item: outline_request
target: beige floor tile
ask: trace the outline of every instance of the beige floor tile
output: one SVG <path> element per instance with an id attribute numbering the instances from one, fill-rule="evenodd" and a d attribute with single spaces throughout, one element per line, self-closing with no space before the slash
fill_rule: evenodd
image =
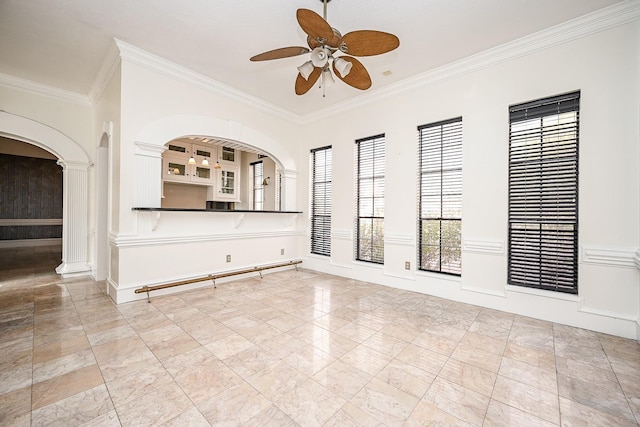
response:
<path id="1" fill-rule="evenodd" d="M 421 347 L 410 344 L 395 358 L 398 360 L 419 368 L 432 375 L 437 375 L 448 360 L 448 357 L 438 353 L 427 350 Z"/>
<path id="2" fill-rule="evenodd" d="M 314 341 L 313 345 L 323 351 L 337 358 L 341 357 L 359 345 L 358 343 L 354 341 L 333 333 L 332 334 L 328 334 Z"/>
<path id="3" fill-rule="evenodd" d="M 32 412 L 32 426 L 42 426 L 59 425 L 63 426 L 78 425 L 89 422 L 102 416 L 108 413 L 114 409 L 112 402 L 106 388 L 103 384 L 93 388 L 76 394 L 67 398 L 37 409 Z"/>
<path id="4" fill-rule="evenodd" d="M 0 395 L 11 392 L 15 390 L 21 389 L 32 384 L 33 373 L 32 362 L 32 349 L 13 354 L 9 357 L 0 360 Z"/>
<path id="5" fill-rule="evenodd" d="M 181 389 L 175 384 L 169 384 L 161 388 L 155 389 L 135 400 L 129 401 L 117 409 L 120 422 L 123 427 L 131 426 L 136 427 L 145 425 L 149 426 L 158 425 L 168 421 L 178 416 L 194 406 L 193 404 Z"/>
<path id="6" fill-rule="evenodd" d="M 559 424 L 560 420 L 558 399 L 558 395 L 540 390 L 536 388 L 514 380 L 498 375 L 494 389 L 492 399 L 521 410 L 551 423 Z"/>
<path id="7" fill-rule="evenodd" d="M 398 360 L 393 360 L 383 369 L 377 374 L 376 378 L 402 391 L 418 398 L 421 398 L 429 388 L 436 376 L 416 367 L 402 362 Z"/>
<path id="8" fill-rule="evenodd" d="M 509 427 L 513 426 L 540 427 L 553 427 L 558 425 L 544 420 L 543 420 L 521 410 L 492 399 L 489 404 L 483 427 Z"/>
<path id="9" fill-rule="evenodd" d="M 46 362 L 50 360 L 70 355 L 81 351 L 90 349 L 90 345 L 87 336 L 80 336 L 70 340 L 60 342 L 56 342 L 33 348 L 33 363 L 37 364 Z"/>
<path id="10" fill-rule="evenodd" d="M 269 400 L 275 403 L 278 397 L 291 390 L 295 390 L 310 377 L 301 373 L 284 362 L 279 362 L 247 378 L 246 381 L 262 394 Z"/>
<path id="11" fill-rule="evenodd" d="M 300 340 L 307 344 L 311 344 L 316 341 L 330 334 L 330 332 L 314 323 L 305 323 L 301 325 L 287 331 L 287 334 Z"/>
<path id="12" fill-rule="evenodd" d="M 93 352 L 106 382 L 111 381 L 121 376 L 124 376 L 143 368 L 156 359 L 152 352 L 148 348 L 141 339 L 136 336 L 109 342 L 94 347 Z"/>
<path id="13" fill-rule="evenodd" d="M 434 334 L 427 330 L 427 331 L 421 333 L 414 339 L 412 343 L 419 346 L 427 349 L 447 356 L 451 355 L 459 343 L 457 340 L 451 339 L 438 335 Z"/>
<path id="14" fill-rule="evenodd" d="M 0 425 L 7 426 L 29 426 L 31 423 L 31 386 L 27 386 L 4 394 L 0 394 L 0 408 L 3 408 L 0 412 Z"/>
<path id="15" fill-rule="evenodd" d="M 300 384 L 294 389 L 289 390 L 277 396 L 274 403 L 293 420 L 302 426 L 321 426 L 337 412 L 346 402 L 335 394 L 312 379 L 310 378 Z"/>
<path id="16" fill-rule="evenodd" d="M 425 400 L 421 400 L 403 426 L 408 427 L 422 427 L 426 426 L 435 427 L 470 427 L 474 426 L 458 418 L 430 403 Z"/>
<path id="17" fill-rule="evenodd" d="M 157 389 L 174 383 L 173 379 L 160 362 L 156 362 L 149 364 L 141 369 L 127 375 L 117 378 L 112 381 L 106 383 L 109 393 L 116 408 L 122 407 L 129 402 L 137 400 Z"/>
<path id="18" fill-rule="evenodd" d="M 301 349 L 287 356 L 282 360 L 299 371 L 308 376 L 312 376 L 333 362 L 336 358 L 312 345 L 307 345 Z"/>
<path id="19" fill-rule="evenodd" d="M 402 425 L 409 416 L 419 402 L 418 398 L 402 391 L 381 380 L 374 378 L 355 396 L 350 401 L 352 404 L 379 421 L 388 426 Z"/>
<path id="20" fill-rule="evenodd" d="M 217 357 L 220 359 L 226 359 L 242 351 L 254 346 L 254 343 L 248 340 L 238 333 L 234 333 L 217 340 L 215 340 L 205 346 L 210 351 Z"/>
<path id="21" fill-rule="evenodd" d="M 529 385 L 544 391 L 554 394 L 558 394 L 556 371 L 547 369 L 539 368 L 504 356 L 498 373 L 503 376 Z"/>
<path id="22" fill-rule="evenodd" d="M 496 380 L 497 374 L 482 368 L 451 358 L 446 363 L 439 374 L 440 377 L 459 385 L 465 388 L 476 392 L 488 397 L 490 397 Z"/>
<path id="23" fill-rule="evenodd" d="M 508 338 L 509 342 L 525 347 L 536 349 L 541 351 L 554 352 L 554 347 L 553 334 L 552 329 L 537 327 L 536 326 L 539 323 L 535 322 L 533 324 L 525 323 L 521 323 L 514 321 Z"/>
<path id="24" fill-rule="evenodd" d="M 586 406 L 566 398 L 560 396 L 560 408 L 562 423 L 563 426 L 606 426 L 627 427 L 638 426 L 635 422 L 625 418 L 603 412 L 590 406 Z"/>
<path id="25" fill-rule="evenodd" d="M 34 384 L 32 390 L 32 408 L 37 409 L 103 384 L 102 375 L 97 365 L 94 364 L 89 366 L 77 369 Z"/>
<path id="26" fill-rule="evenodd" d="M 242 378 L 240 377 L 222 362 L 214 356 L 201 362 L 183 366 L 178 372 L 172 374 L 176 382 L 193 402 L 197 404 L 220 393 L 225 390 L 242 382 Z"/>
<path id="27" fill-rule="evenodd" d="M 368 414 L 357 407 L 350 403 L 346 403 L 339 411 L 324 424 L 324 427 L 385 427 L 385 424 L 381 421 Z"/>
<path id="28" fill-rule="evenodd" d="M 280 409 L 276 405 L 272 405 L 249 420 L 245 424 L 246 427 L 299 427 L 299 425 Z"/>
<path id="29" fill-rule="evenodd" d="M 191 427 L 210 427 L 210 424 L 196 407 L 192 407 L 179 415 L 159 425 L 161 427 L 182 427 L 186 426 Z"/>
<path id="30" fill-rule="evenodd" d="M 489 403 L 489 397 L 488 397 L 442 378 L 436 378 L 425 395 L 423 401 L 468 423 L 474 425 L 481 425 Z"/>
<path id="31" fill-rule="evenodd" d="M 606 413 L 613 414 L 631 421 L 635 421 L 635 418 L 620 386 L 617 382 L 602 382 L 595 384 L 590 381 L 586 381 L 573 378 L 562 375 L 558 375 L 558 387 L 560 396 Z"/>
<path id="32" fill-rule="evenodd" d="M 509 341 L 505 349 L 504 356 L 516 360 L 523 362 L 529 365 L 544 369 L 552 370 L 556 370 L 556 359 L 553 350 L 541 350 L 534 348 L 517 344 L 512 341 Z"/>
<path id="33" fill-rule="evenodd" d="M 370 375 L 338 359 L 314 375 L 313 379 L 343 399 L 348 400 L 358 393 L 372 378 Z"/>
<path id="34" fill-rule="evenodd" d="M 280 362 L 281 358 L 276 356 L 259 346 L 255 345 L 247 349 L 237 353 L 230 357 L 223 360 L 224 363 L 240 376 L 245 379 Z"/>
<path id="35" fill-rule="evenodd" d="M 249 420 L 270 407 L 272 403 L 247 383 L 243 381 L 232 387 L 227 388 L 220 393 L 208 399 L 201 401 L 197 406 L 200 411 L 211 425 L 242 425 Z"/>
<path id="36" fill-rule="evenodd" d="M 343 362 L 368 374 L 372 377 L 376 375 L 393 359 L 392 357 L 363 345 L 360 345 L 348 352 L 340 358 Z"/>
<path id="37" fill-rule="evenodd" d="M 502 359 L 502 355 L 489 350 L 485 347 L 479 347 L 468 343 L 460 342 L 451 355 L 452 358 L 489 371 L 491 372 L 498 373 Z"/>

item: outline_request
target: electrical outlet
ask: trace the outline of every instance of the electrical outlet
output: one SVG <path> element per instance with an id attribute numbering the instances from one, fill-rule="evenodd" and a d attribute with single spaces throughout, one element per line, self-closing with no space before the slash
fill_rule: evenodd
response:
<path id="1" fill-rule="evenodd" d="M 285 251 L 284 249 L 285 248 L 281 249 L 280 253 L 281 251 L 281 255 L 284 255 Z"/>
<path id="2" fill-rule="evenodd" d="M 226 255 L 226 261 L 227 263 L 231 262 L 231 255 Z"/>
<path id="3" fill-rule="evenodd" d="M 406 270 L 410 270 L 411 266 L 410 268 L 410 263 L 411 262 L 407 261 L 405 263 L 405 268 Z"/>

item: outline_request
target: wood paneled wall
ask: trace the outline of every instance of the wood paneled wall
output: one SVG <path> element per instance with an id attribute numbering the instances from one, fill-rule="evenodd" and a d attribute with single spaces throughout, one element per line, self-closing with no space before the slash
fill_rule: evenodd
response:
<path id="1" fill-rule="evenodd" d="M 0 240 L 12 240 L 58 238 L 62 237 L 62 225 L 63 206 L 62 202 L 63 186 L 62 167 L 54 160 L 0 154 L 0 225 Z"/>

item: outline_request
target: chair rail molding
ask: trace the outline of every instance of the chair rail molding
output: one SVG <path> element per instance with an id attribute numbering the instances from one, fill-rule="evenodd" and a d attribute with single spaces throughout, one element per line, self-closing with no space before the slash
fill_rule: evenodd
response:
<path id="1" fill-rule="evenodd" d="M 463 239 L 462 248 L 464 252 L 469 252 L 474 253 L 494 255 L 504 255 L 506 252 L 506 246 L 504 241 L 498 240 L 490 240 L 484 239 L 475 238 L 471 239 Z"/>
<path id="2" fill-rule="evenodd" d="M 599 265 L 611 267 L 626 268 L 639 268 L 640 254 L 640 250 L 637 248 L 629 247 L 607 246 L 582 246 L 581 251 L 581 259 L 582 263 L 587 264 Z"/>

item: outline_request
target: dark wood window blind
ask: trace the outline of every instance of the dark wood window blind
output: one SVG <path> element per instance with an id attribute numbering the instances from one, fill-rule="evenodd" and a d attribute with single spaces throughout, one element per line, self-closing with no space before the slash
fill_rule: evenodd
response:
<path id="1" fill-rule="evenodd" d="M 419 197 L 418 231 L 419 269 L 423 270 L 461 276 L 461 235 L 462 213 L 462 117 L 451 119 L 418 127 Z"/>
<path id="2" fill-rule="evenodd" d="M 509 110 L 510 131 L 509 144 L 509 189 L 508 284 L 576 294 L 578 290 L 578 175 L 579 109 L 580 92 L 575 92 L 511 106 Z"/>
<path id="3" fill-rule="evenodd" d="M 311 150 L 311 253 L 319 255 L 331 256 L 331 231 L 332 191 L 332 147 L 328 146 Z"/>
<path id="4" fill-rule="evenodd" d="M 356 223 L 355 254 L 356 260 L 384 264 L 384 210 L 385 188 L 385 136 L 383 134 L 367 138 L 356 140 Z"/>

